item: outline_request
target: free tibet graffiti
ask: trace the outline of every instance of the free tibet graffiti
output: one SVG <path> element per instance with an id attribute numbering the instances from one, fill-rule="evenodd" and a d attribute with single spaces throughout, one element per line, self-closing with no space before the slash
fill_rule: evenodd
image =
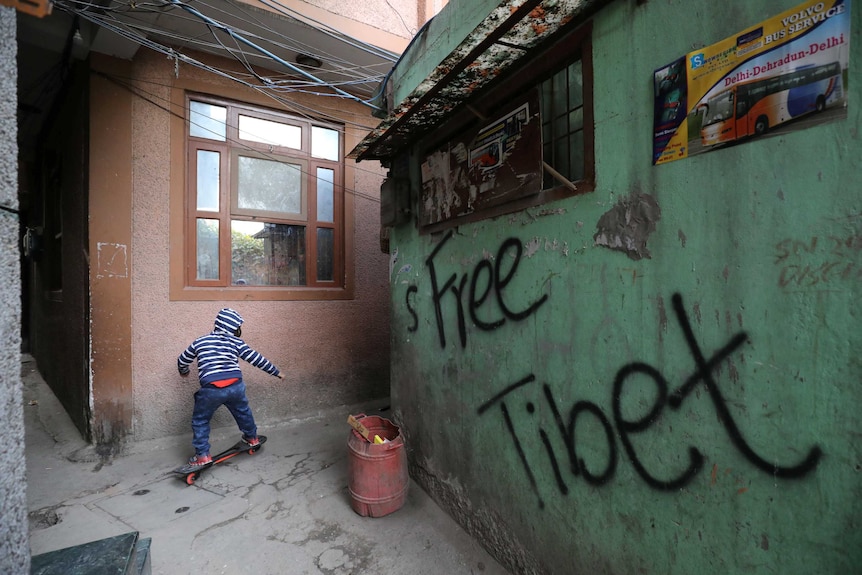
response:
<path id="1" fill-rule="evenodd" d="M 817 446 L 811 447 L 802 461 L 791 465 L 781 465 L 757 453 L 741 432 L 714 376 L 715 369 L 749 339 L 745 332 L 738 332 L 720 349 L 707 358 L 695 337 L 680 294 L 673 294 L 672 303 L 678 324 L 684 335 L 695 369 L 672 393 L 669 383 L 660 370 L 646 363 L 636 362 L 622 366 L 616 374 L 612 387 L 612 419 L 595 403 L 577 400 L 564 420 L 550 387 L 547 383 L 542 385 L 543 392 L 566 450 L 571 474 L 593 485 L 604 485 L 614 476 L 618 462 L 617 437 L 624 453 L 642 480 L 652 488 L 667 491 L 676 490 L 688 484 L 703 468 L 704 456 L 696 446 L 688 447 L 688 467 L 675 477 L 660 478 L 660 471 L 649 467 L 644 453 L 639 452 L 632 441 L 632 436 L 647 430 L 657 422 L 666 406 L 676 411 L 701 383 L 706 389 L 716 414 L 734 447 L 751 463 L 764 472 L 777 478 L 796 478 L 804 476 L 817 467 L 823 451 Z M 538 490 L 532 467 L 513 424 L 507 400 L 515 401 L 515 391 L 536 381 L 535 374 L 530 374 L 484 402 L 476 412 L 481 416 L 498 406 L 531 486 L 538 496 Z M 650 412 L 636 420 L 626 419 L 621 410 L 629 378 L 637 374 L 645 375 L 656 385 L 657 393 Z M 594 417 L 602 426 L 608 449 L 607 461 L 602 462 L 587 462 L 578 455 L 577 432 L 578 420 L 584 416 Z M 540 428 L 539 433 L 560 492 L 566 495 L 568 491 L 557 455 L 544 428 Z M 525 408 L 530 414 L 536 411 L 535 405 L 528 402 Z M 539 496 L 540 508 L 545 505 Z"/>
<path id="2" fill-rule="evenodd" d="M 528 305 L 525 309 L 513 310 L 506 302 L 505 289 L 517 272 L 523 250 L 522 244 L 517 238 L 509 238 L 502 243 L 493 264 L 488 260 L 483 260 L 477 264 L 472 274 L 465 274 L 458 278 L 458 274 L 452 273 L 443 283 L 438 276 L 435 259 L 454 233 L 450 230 L 434 249 L 426 260 L 426 264 L 429 269 L 432 289 L 432 296 L 440 344 L 443 349 L 447 346 L 445 323 L 443 313 L 443 303 L 453 297 L 456 305 L 457 323 L 461 346 L 466 348 L 467 338 L 465 307 L 470 319 L 477 328 L 484 331 L 494 330 L 504 325 L 507 320 L 518 321 L 525 319 L 535 312 L 547 299 L 547 293 Z M 417 290 L 416 286 L 409 286 L 406 295 L 406 306 L 414 321 L 408 330 L 412 332 L 418 328 L 418 316 L 412 302 L 412 298 Z M 497 303 L 497 311 L 481 317 L 485 305 L 491 298 Z M 507 261 L 511 259 L 511 266 L 506 270 Z M 511 253 L 513 257 L 506 258 Z"/>
<path id="3" fill-rule="evenodd" d="M 689 446 L 683 456 L 684 470 L 666 473 L 656 461 L 676 460 L 675 453 L 640 450 L 633 438 L 657 426 L 666 410 L 680 411 L 688 398 L 705 390 L 711 407 L 732 446 L 749 462 L 766 474 L 785 479 L 800 478 L 815 470 L 823 454 L 819 446 L 812 446 L 798 462 L 781 463 L 781 454 L 763 454 L 754 449 L 740 428 L 715 376 L 721 365 L 750 340 L 747 332 L 741 331 L 730 337 L 724 345 L 710 354 L 705 352 L 696 338 L 681 293 L 672 296 L 672 309 L 693 365 L 692 372 L 674 387 L 662 371 L 646 362 L 632 362 L 619 367 L 612 382 L 610 412 L 594 402 L 578 400 L 564 413 L 549 382 L 540 382 L 535 374 L 530 374 L 509 385 L 479 405 L 476 414 L 484 419 L 499 413 L 532 489 L 543 508 L 544 503 L 538 489 L 536 465 L 549 465 L 560 494 L 568 495 L 567 473 L 592 485 L 605 486 L 614 476 L 622 457 L 629 461 L 642 481 L 655 490 L 674 491 L 687 485 L 703 470 L 705 458 L 699 446 Z M 461 347 L 467 344 L 467 317 L 481 332 L 499 329 L 508 321 L 521 321 L 538 312 L 549 297 L 545 294 L 515 310 L 506 291 L 518 269 L 522 253 L 522 242 L 511 237 L 501 244 L 493 261 L 483 260 L 467 273 L 440 277 L 437 262 L 442 250 L 453 235 L 450 231 L 437 245 L 426 260 L 431 284 L 431 295 L 440 344 L 444 349 L 447 343 L 444 307 L 454 305 Z M 545 453 L 537 455 L 525 448 L 524 430 L 516 428 L 514 415 L 524 408 L 530 417 L 537 417 L 538 407 L 531 401 L 520 404 L 518 391 L 530 385 L 541 385 L 541 397 L 552 417 L 548 428 L 539 423 L 537 432 Z M 635 385 L 633 378 L 655 385 L 654 398 L 645 415 L 637 418 L 627 417 L 622 408 Z M 604 442 L 601 460 L 590 459 L 583 454 L 595 452 L 579 446 L 578 432 L 588 421 L 598 425 L 598 442 Z M 413 321 L 406 327 L 409 332 L 417 331 L 420 324 L 416 307 L 417 285 L 408 285 L 404 302 Z M 560 457 L 551 439 L 558 434 L 565 451 Z M 788 446 L 780 452 L 798 452 L 797 446 Z"/>

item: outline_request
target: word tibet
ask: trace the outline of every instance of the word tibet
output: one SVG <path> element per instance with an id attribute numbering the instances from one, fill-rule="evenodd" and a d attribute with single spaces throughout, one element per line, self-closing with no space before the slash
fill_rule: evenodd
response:
<path id="1" fill-rule="evenodd" d="M 705 386 L 715 411 L 733 446 L 750 462 L 763 471 L 778 478 L 797 478 L 811 472 L 818 464 L 823 452 L 815 445 L 801 462 L 792 466 L 781 466 L 759 455 L 743 436 L 713 375 L 719 365 L 749 339 L 743 331 L 737 334 L 725 345 L 707 359 L 695 337 L 680 295 L 675 293 L 672 300 L 675 314 L 685 337 L 690 354 L 695 364 L 695 371 L 672 393 L 667 380 L 658 369 L 646 363 L 634 362 L 621 367 L 616 374 L 612 388 L 612 422 L 597 404 L 585 401 L 575 401 L 565 420 L 559 409 L 550 386 L 543 384 L 542 389 L 557 430 L 565 446 L 571 473 L 594 485 L 604 485 L 614 476 L 618 462 L 617 436 L 625 454 L 643 481 L 652 488 L 667 491 L 679 489 L 689 483 L 703 468 L 704 456 L 696 446 L 688 447 L 688 467 L 675 477 L 661 479 L 647 465 L 632 441 L 632 436 L 648 430 L 656 423 L 667 406 L 676 411 L 701 382 Z M 482 404 L 476 412 L 483 417 L 493 406 L 498 406 L 531 486 L 538 496 L 536 479 L 522 443 L 522 435 L 516 431 L 508 402 L 513 401 L 515 391 L 537 380 L 533 373 L 509 386 Z M 622 407 L 629 377 L 640 375 L 652 380 L 658 390 L 649 413 L 638 419 L 629 419 L 624 416 Z M 607 446 L 605 461 L 587 463 L 579 453 L 576 433 L 580 417 L 591 416 L 601 425 Z M 548 457 L 560 493 L 568 494 L 558 458 L 546 430 L 539 427 L 539 435 Z M 529 401 L 525 408 L 530 415 L 536 412 L 536 406 Z M 673 460 L 663 455 L 654 459 Z M 540 508 L 545 504 L 539 496 Z"/>

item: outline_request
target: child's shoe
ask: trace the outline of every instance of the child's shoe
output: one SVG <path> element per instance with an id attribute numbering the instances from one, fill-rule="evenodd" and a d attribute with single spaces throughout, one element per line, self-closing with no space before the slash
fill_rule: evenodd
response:
<path id="1" fill-rule="evenodd" d="M 260 441 L 258 437 L 250 438 L 243 435 L 242 438 L 243 443 L 244 443 L 250 448 L 259 446 L 260 445 Z"/>
<path id="2" fill-rule="evenodd" d="M 188 466 L 194 469 L 199 469 L 204 467 L 212 463 L 212 457 L 208 454 L 204 455 L 195 455 L 191 457 L 188 461 Z"/>

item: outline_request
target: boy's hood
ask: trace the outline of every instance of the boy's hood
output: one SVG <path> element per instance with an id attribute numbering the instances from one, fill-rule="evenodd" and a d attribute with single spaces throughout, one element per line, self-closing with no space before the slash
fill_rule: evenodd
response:
<path id="1" fill-rule="evenodd" d="M 218 312 L 214 324 L 215 331 L 223 331 L 233 336 L 242 324 L 244 320 L 238 312 L 229 308 L 224 308 Z"/>

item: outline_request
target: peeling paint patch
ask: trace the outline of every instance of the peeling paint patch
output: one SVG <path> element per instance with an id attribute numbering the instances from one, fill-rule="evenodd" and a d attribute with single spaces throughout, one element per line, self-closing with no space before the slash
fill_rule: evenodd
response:
<path id="1" fill-rule="evenodd" d="M 122 278 L 128 277 L 127 246 L 123 244 L 110 243 L 106 242 L 97 242 L 97 278 L 113 277 Z"/>
<path id="2" fill-rule="evenodd" d="M 568 211 L 564 208 L 559 208 L 555 209 L 544 209 L 540 211 L 537 215 L 537 217 L 541 217 L 551 215 L 563 215 Z"/>
<path id="3" fill-rule="evenodd" d="M 646 245 L 649 235 L 656 230 L 656 222 L 661 218 L 661 210 L 654 198 L 647 194 L 636 194 L 621 199 L 618 203 L 601 217 L 597 225 L 597 231 L 594 236 L 595 245 L 608 247 L 613 250 L 625 253 L 630 259 L 637 260 L 652 257 Z"/>
<path id="4" fill-rule="evenodd" d="M 544 250 L 547 251 L 561 251 L 561 247 L 566 254 L 568 251 L 568 247 L 566 241 L 561 245 L 557 239 L 550 240 L 546 239 L 545 241 Z"/>
<path id="5" fill-rule="evenodd" d="M 389 268 L 389 275 L 391 279 L 395 266 L 398 261 L 399 249 L 395 248 L 390 255 Z M 398 279 L 397 278 L 392 279 Z"/>
<path id="6" fill-rule="evenodd" d="M 541 245 L 541 241 L 538 237 L 534 237 L 532 240 L 525 245 L 525 257 L 530 258 L 540 249 Z"/>

